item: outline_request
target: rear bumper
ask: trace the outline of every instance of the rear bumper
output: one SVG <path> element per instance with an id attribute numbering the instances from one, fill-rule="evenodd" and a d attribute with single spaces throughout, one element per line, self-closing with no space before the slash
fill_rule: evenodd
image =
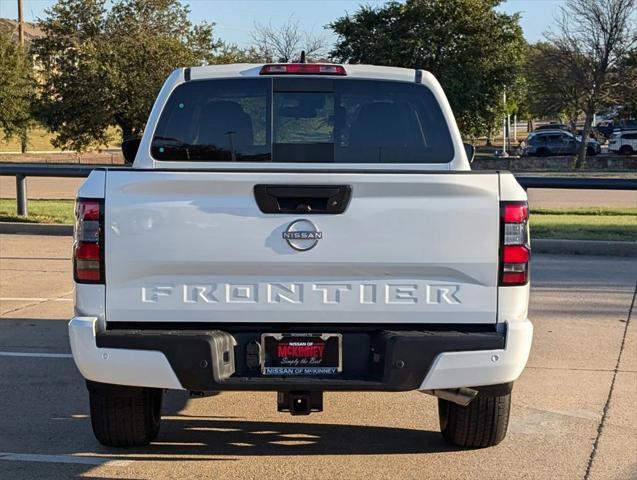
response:
<path id="1" fill-rule="evenodd" d="M 183 388 L 163 353 L 158 351 L 99 348 L 96 343 L 97 329 L 97 317 L 74 317 L 69 323 L 69 338 L 72 352 L 75 363 L 84 378 L 98 382 L 123 385 L 177 389 Z"/>
<path id="2" fill-rule="evenodd" d="M 483 351 L 447 352 L 438 356 L 418 390 L 427 390 L 501 384 L 511 382 L 518 378 L 526 365 L 532 344 L 533 324 L 528 320 L 507 323 L 505 348 Z"/>
<path id="3" fill-rule="evenodd" d="M 217 330 L 162 330 L 114 329 L 101 332 L 96 331 L 96 319 L 92 317 L 75 317 L 69 324 L 69 334 L 74 360 L 85 379 L 103 383 L 201 391 L 250 390 L 397 391 L 426 390 L 507 383 L 516 380 L 526 364 L 532 340 L 532 327 L 529 321 L 510 323 L 503 332 L 467 329 L 395 330 L 354 327 L 350 330 L 343 329 L 343 372 L 335 377 L 273 377 L 261 375 L 260 369 L 247 366 L 245 353 L 247 343 L 260 337 L 262 330 L 246 328 Z"/>

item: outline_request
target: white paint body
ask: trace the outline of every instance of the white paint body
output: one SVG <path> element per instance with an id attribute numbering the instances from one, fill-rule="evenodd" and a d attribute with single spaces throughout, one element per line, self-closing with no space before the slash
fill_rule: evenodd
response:
<path id="1" fill-rule="evenodd" d="M 428 324 L 497 324 L 508 331 L 504 350 L 442 353 L 422 383 L 421 390 L 506 383 L 518 378 L 527 361 L 533 330 L 527 318 L 529 287 L 498 287 L 499 240 L 500 236 L 499 201 L 526 200 L 526 194 L 510 173 L 471 173 L 452 112 L 438 82 L 425 71 L 420 82 L 431 89 L 441 106 L 454 142 L 455 158 L 448 164 L 401 165 L 186 162 L 155 161 L 150 155 L 150 140 L 163 106 L 174 88 L 185 81 L 183 70 L 176 70 L 165 83 L 154 106 L 132 170 L 95 171 L 80 188 L 79 197 L 105 199 L 105 285 L 76 285 L 76 316 L 69 325 L 72 350 L 77 366 L 86 379 L 107 383 L 168 388 L 182 388 L 162 352 L 97 348 L 94 335 L 112 322 L 267 323 Z M 260 212 L 252 192 L 255 184 L 351 185 L 353 194 L 347 210 L 341 215 L 273 215 Z M 281 236 L 292 221 L 309 218 L 323 234 L 314 249 L 295 251 Z M 415 70 L 347 65 L 348 76 L 414 82 Z M 258 75 L 260 64 L 192 68 L 191 79 Z"/>
<path id="2" fill-rule="evenodd" d="M 624 149 L 630 154 L 637 152 L 637 130 L 627 130 L 625 131 L 615 131 L 611 136 L 609 140 L 609 148 L 610 152 L 619 153 L 621 149 L 623 153 Z"/>

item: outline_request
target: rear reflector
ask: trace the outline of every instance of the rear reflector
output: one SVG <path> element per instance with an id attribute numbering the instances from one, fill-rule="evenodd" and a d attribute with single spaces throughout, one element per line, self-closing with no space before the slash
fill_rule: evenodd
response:
<path id="1" fill-rule="evenodd" d="M 104 283 L 103 262 L 104 243 L 103 238 L 103 205 L 102 200 L 88 199 L 78 199 L 76 205 L 75 241 L 73 249 L 74 279 L 77 283 Z"/>
<path id="2" fill-rule="evenodd" d="M 79 241 L 76 247 L 75 256 L 76 259 L 91 260 L 99 260 L 100 256 L 100 248 L 99 243 L 93 243 L 83 242 Z"/>
<path id="3" fill-rule="evenodd" d="M 76 282 L 81 283 L 100 283 L 101 277 L 101 273 L 99 267 L 99 262 L 82 260 L 76 260 L 76 267 L 75 278 Z"/>
<path id="4" fill-rule="evenodd" d="M 324 64 L 292 64 L 268 64 L 263 66 L 260 71 L 260 75 L 338 75 L 343 76 L 348 75 L 342 65 Z"/>
<path id="5" fill-rule="evenodd" d="M 527 271 L 521 272 L 510 273 L 504 272 L 502 275 L 502 284 L 511 286 L 512 285 L 522 285 L 526 284 L 528 277 Z"/>
<path id="6" fill-rule="evenodd" d="M 502 232 L 500 250 L 501 254 L 500 263 L 500 286 L 511 286 L 524 285 L 528 282 L 529 276 L 530 244 L 528 226 L 529 211 L 527 202 L 501 202 L 501 226 Z"/>

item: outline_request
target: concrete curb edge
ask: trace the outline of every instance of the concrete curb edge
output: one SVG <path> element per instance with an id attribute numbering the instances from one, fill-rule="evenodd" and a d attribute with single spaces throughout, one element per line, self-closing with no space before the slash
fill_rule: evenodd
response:
<path id="1" fill-rule="evenodd" d="M 73 234 L 73 225 L 69 224 L 45 224 L 37 223 L 15 222 L 0 222 L 0 234 L 16 234 L 39 235 L 72 236 Z"/>

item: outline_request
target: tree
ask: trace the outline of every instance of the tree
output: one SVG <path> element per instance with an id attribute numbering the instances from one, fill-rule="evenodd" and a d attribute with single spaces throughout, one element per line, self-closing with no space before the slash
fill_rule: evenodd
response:
<path id="1" fill-rule="evenodd" d="M 582 93 L 579 102 L 580 110 L 584 112 L 585 118 L 582 140 L 575 167 L 580 168 L 586 158 L 588 138 L 591 130 L 593 117 L 599 107 L 610 102 L 617 89 L 617 81 L 623 81 L 619 71 L 622 61 L 634 49 L 637 42 L 637 32 L 632 16 L 635 11 L 635 0 L 567 0 L 558 22 L 558 33 L 550 33 L 546 36 L 551 40 L 558 53 L 555 58 L 556 67 L 564 70 L 567 84 Z"/>
<path id="2" fill-rule="evenodd" d="M 24 48 L 13 42 L 8 34 L 0 33 L 0 127 L 6 139 L 18 137 L 24 146 L 26 142 L 26 130 L 31 120 L 31 107 L 34 97 L 32 67 Z"/>
<path id="3" fill-rule="evenodd" d="M 321 59 L 326 52 L 326 42 L 323 36 L 315 35 L 311 32 L 302 31 L 299 21 L 291 17 L 286 22 L 276 28 L 270 22 L 266 25 L 255 23 L 254 30 L 251 35 L 253 44 L 252 50 L 258 60 L 264 62 L 278 62 L 285 63 L 300 61 L 301 51 L 305 51 L 307 61 L 315 61 Z"/>
<path id="4" fill-rule="evenodd" d="M 193 25 L 188 19 L 189 10 L 177 0 L 122 0 L 114 2 L 110 10 L 105 9 L 105 0 L 60 0 L 47 12 L 47 16 L 41 23 L 45 36 L 34 41 L 34 49 L 41 66 L 41 100 L 38 108 L 42 121 L 57 135 L 52 142 L 59 147 L 83 150 L 89 147 L 108 144 L 108 127 L 118 126 L 124 138 L 138 135 L 142 132 L 153 102 L 167 75 L 175 68 L 215 61 L 215 50 L 221 45 L 213 40 L 212 24 Z"/>
<path id="5" fill-rule="evenodd" d="M 54 146 L 81 150 L 92 144 L 106 144 L 108 140 L 106 131 L 111 122 L 108 101 L 108 90 L 103 81 L 104 73 L 100 60 L 105 10 L 103 0 L 60 0 L 47 12 L 48 17 L 39 23 L 45 35 L 34 41 L 32 48 L 38 59 L 41 81 L 38 108 L 39 119 L 57 136 L 51 140 Z"/>
<path id="6" fill-rule="evenodd" d="M 540 42 L 530 46 L 525 67 L 525 76 L 528 87 L 527 94 L 529 109 L 534 117 L 566 118 L 574 128 L 581 109 L 581 100 L 584 93 L 583 86 L 572 81 L 572 71 L 563 67 L 566 60 L 563 56 L 563 52 L 553 44 L 545 42 Z"/>
<path id="7" fill-rule="evenodd" d="M 625 106 L 621 114 L 627 118 L 635 118 L 637 115 L 637 48 L 633 48 L 625 57 L 620 64 L 617 72 L 618 80 L 616 83 L 616 87 L 612 95 L 617 101 L 616 103 Z"/>
<path id="8" fill-rule="evenodd" d="M 168 75 L 175 67 L 214 63 L 214 50 L 220 45 L 213 41 L 212 26 L 208 24 L 192 25 L 188 19 L 188 9 L 175 0 L 124 0 L 114 5 L 106 18 L 104 33 L 108 47 L 100 60 L 106 74 L 105 80 L 108 86 L 113 117 L 122 130 L 124 139 L 141 134 L 158 91 Z"/>
<path id="9" fill-rule="evenodd" d="M 265 61 L 254 47 L 245 48 L 241 48 L 234 44 L 229 44 L 221 41 L 214 58 L 214 63 L 219 64 L 244 63 L 261 63 Z"/>
<path id="10" fill-rule="evenodd" d="M 512 87 L 520 74 L 525 46 L 518 15 L 509 15 L 495 11 L 501 0 L 408 0 L 404 3 L 391 2 L 380 7 L 362 6 L 352 15 L 347 15 L 333 22 L 329 27 L 339 36 L 332 54 L 337 61 L 419 68 L 429 70 L 438 78 L 446 92 L 463 134 L 472 137 L 485 134 L 496 127 L 504 113 L 503 94 L 506 87 Z"/>

